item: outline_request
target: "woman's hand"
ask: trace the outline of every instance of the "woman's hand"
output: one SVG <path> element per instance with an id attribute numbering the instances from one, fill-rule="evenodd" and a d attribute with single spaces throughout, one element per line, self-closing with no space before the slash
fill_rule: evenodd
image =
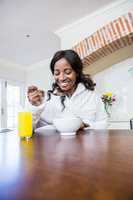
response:
<path id="1" fill-rule="evenodd" d="M 83 122 L 81 125 L 82 126 L 78 129 L 81 130 L 85 128 L 90 126 L 88 125 L 90 124 L 87 124 Z"/>
<path id="2" fill-rule="evenodd" d="M 37 106 L 41 105 L 44 98 L 44 91 L 43 90 L 39 90 L 36 86 L 29 86 L 28 88 L 27 95 L 29 102 L 33 105 Z"/>

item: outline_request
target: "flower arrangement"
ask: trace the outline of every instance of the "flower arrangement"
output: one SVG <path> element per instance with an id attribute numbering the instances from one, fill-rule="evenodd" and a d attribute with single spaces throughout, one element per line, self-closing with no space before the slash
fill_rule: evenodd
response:
<path id="1" fill-rule="evenodd" d="M 110 92 L 106 92 L 108 93 L 104 93 L 101 98 L 102 98 L 102 100 L 104 104 L 105 109 L 108 116 L 110 117 L 110 113 L 109 110 L 113 104 L 113 102 L 117 101 L 116 100 L 115 96 Z"/>

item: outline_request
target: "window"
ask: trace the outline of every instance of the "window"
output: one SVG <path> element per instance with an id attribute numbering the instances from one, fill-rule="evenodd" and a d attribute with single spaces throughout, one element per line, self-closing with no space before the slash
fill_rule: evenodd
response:
<path id="1" fill-rule="evenodd" d="M 5 127 L 9 128 L 13 128 L 17 126 L 17 113 L 19 109 L 20 105 L 23 105 L 24 93 L 24 88 L 22 84 L 13 82 L 6 81 L 2 80 L 1 82 L 0 80 L 1 86 L 1 90 L 0 88 L 1 96 L 0 100 L 1 104 L 1 117 L 0 124 L 2 128 L 6 128 Z"/>
<path id="2" fill-rule="evenodd" d="M 10 128 L 15 127 L 17 124 L 17 112 L 21 103 L 20 94 L 21 90 L 20 92 L 20 87 L 15 85 L 16 86 L 12 85 L 11 85 L 7 83 L 7 88 L 6 92 L 7 100 L 7 127 Z"/>
<path id="3" fill-rule="evenodd" d="M 0 99 L 0 120 L 1 118 L 2 111 L 1 98 Z M 1 91 L 1 81 L 0 84 L 0 97 L 2 96 Z M 0 121 L 0 129 L 1 127 L 1 119 Z"/>

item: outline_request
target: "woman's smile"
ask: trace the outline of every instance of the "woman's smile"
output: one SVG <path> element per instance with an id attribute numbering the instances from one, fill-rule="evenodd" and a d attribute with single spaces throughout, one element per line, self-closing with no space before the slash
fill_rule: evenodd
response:
<path id="1" fill-rule="evenodd" d="M 61 59 L 55 63 L 54 73 L 54 77 L 56 82 L 60 88 L 62 90 L 66 93 L 71 93 L 73 90 L 74 92 L 76 80 L 76 74 L 74 70 L 73 70 L 71 66 L 67 61 L 67 60 L 63 58 Z"/>
<path id="2" fill-rule="evenodd" d="M 70 80 L 59 81 L 61 80 L 57 81 L 58 85 L 63 86 L 67 86 L 71 84 L 73 82 Z"/>

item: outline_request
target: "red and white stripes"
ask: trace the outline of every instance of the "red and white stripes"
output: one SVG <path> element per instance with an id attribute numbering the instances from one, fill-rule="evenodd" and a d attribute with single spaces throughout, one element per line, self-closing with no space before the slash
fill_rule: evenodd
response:
<path id="1" fill-rule="evenodd" d="M 133 12 L 130 12 L 120 17 L 101 28 L 94 33 L 90 36 L 79 43 L 72 48 L 74 50 L 78 53 L 83 60 L 84 66 L 86 66 L 91 64 L 96 61 L 100 58 L 105 56 L 115 51 L 128 45 L 129 45 L 133 44 Z"/>

